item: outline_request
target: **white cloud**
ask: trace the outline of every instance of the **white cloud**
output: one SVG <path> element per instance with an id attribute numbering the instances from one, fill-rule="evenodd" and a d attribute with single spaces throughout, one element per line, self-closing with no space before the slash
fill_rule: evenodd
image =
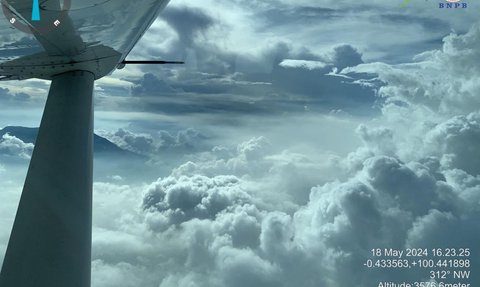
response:
<path id="1" fill-rule="evenodd" d="M 441 158 L 443 162 L 451 168 L 459 168 L 471 174 L 476 175 L 480 174 L 480 164 L 477 159 L 480 155 L 480 151 L 476 148 L 476 143 L 480 142 L 480 113 L 473 113 L 465 116 L 457 116 L 452 118 L 433 127 L 425 136 L 424 144 L 427 151 L 431 154 Z"/>
<path id="2" fill-rule="evenodd" d="M 30 143 L 25 143 L 21 140 L 15 137 L 8 134 L 4 134 L 0 140 L 0 154 L 9 156 L 18 157 L 24 159 L 29 159 L 33 151 L 34 145 Z"/>
<path id="3" fill-rule="evenodd" d="M 365 64 L 344 71 L 376 73 L 384 83 L 379 93 L 386 100 L 380 116 L 360 126 L 357 131 L 363 145 L 344 157 L 335 157 L 325 165 L 324 170 L 337 170 L 334 181 L 324 180 L 317 174 L 316 183 L 310 182 L 311 192 L 305 202 L 286 206 L 272 200 L 271 193 L 283 200 L 288 195 L 299 197 L 301 193 L 297 182 L 305 182 L 306 166 L 322 172 L 322 165 L 308 155 L 279 149 L 264 137 L 257 137 L 238 144 L 236 148 L 220 146 L 192 157 L 191 161 L 176 168 L 170 176 L 158 180 L 146 190 L 144 201 L 150 208 L 133 211 L 141 228 L 134 232 L 144 240 L 155 255 L 168 259 L 156 278 L 159 286 L 238 286 L 248 284 L 252 286 L 371 286 L 385 280 L 424 280 L 424 270 L 363 270 L 362 263 L 376 247 L 402 248 L 409 247 L 473 247 L 480 238 L 480 230 L 475 222 L 479 215 L 480 191 L 476 148 L 480 142 L 477 112 L 474 99 L 466 106 L 454 91 L 464 91 L 456 86 L 465 84 L 466 76 L 459 75 L 457 80 L 442 83 L 445 94 L 423 80 L 435 78 L 435 70 L 424 70 L 439 63 L 452 63 L 442 71 L 451 77 L 456 69 L 452 57 L 443 51 L 435 51 L 425 56 L 428 60 L 405 65 Z M 446 43 L 454 38 L 468 44 L 468 36 L 449 36 Z M 160 238 L 169 249 L 151 243 Z M 136 262 L 148 270 L 153 265 Z M 153 256 L 137 250 L 141 257 Z M 452 104 L 453 110 L 445 109 L 447 102 Z M 424 91 L 417 90 L 423 83 Z M 479 282 L 473 276 L 471 282 Z"/>
<path id="4" fill-rule="evenodd" d="M 322 284 L 326 286 L 370 286 L 388 278 L 410 278 L 423 279 L 421 270 L 406 271 L 398 270 L 367 272 L 360 267 L 372 248 L 383 246 L 394 248 L 446 246 L 472 246 L 480 236 L 480 231 L 473 222 L 478 215 L 480 180 L 458 169 L 443 170 L 440 164 L 418 161 L 402 162 L 393 149 L 383 147 L 394 143 L 375 139 L 391 138 L 394 131 L 383 129 L 366 130 L 365 126 L 359 131 L 370 154 L 359 148 L 357 158 L 364 158 L 362 164 L 348 167 L 352 175 L 348 180 L 330 182 L 313 188 L 307 203 L 290 214 L 272 209 L 253 188 L 275 171 L 270 165 L 263 166 L 270 172 L 248 176 L 249 169 L 242 169 L 243 177 L 220 175 L 235 171 L 222 167 L 208 171 L 212 177 L 201 175 L 213 161 L 207 158 L 178 169 L 170 176 L 160 179 L 144 189 L 143 206 L 137 192 L 128 187 L 109 185 L 113 198 L 132 193 L 131 199 L 111 202 L 117 207 L 130 205 L 119 226 L 96 231 L 96 260 L 106 260 L 108 268 L 95 270 L 102 274 L 110 268 L 138 272 L 150 272 L 139 282 L 163 286 L 239 286 L 247 282 L 252 286 L 308 286 Z M 236 153 L 221 153 L 224 161 L 243 159 L 243 164 L 257 164 L 271 153 L 264 139 L 258 138 L 239 144 Z M 446 227 L 456 233 L 444 234 Z M 132 274 L 130 280 L 137 280 L 137 275 Z M 443 178 L 438 178 L 437 173 L 445 174 Z M 113 214 L 106 218 L 119 218 Z M 159 258 L 164 262 L 157 266 Z M 108 186 L 97 186 L 104 190 Z"/>
<path id="5" fill-rule="evenodd" d="M 177 225 L 195 218 L 202 219 L 214 219 L 220 213 L 228 210 L 235 206 L 249 203 L 251 201 L 250 197 L 241 187 L 240 180 L 233 176 L 218 176 L 211 178 L 197 175 L 192 177 L 182 176 L 178 178 L 173 177 L 169 177 L 159 180 L 150 186 L 144 199 L 143 207 L 153 214 L 150 226 L 155 230 L 163 230 L 168 228 L 173 225 Z"/>
<path id="6" fill-rule="evenodd" d="M 323 69 L 329 66 L 329 64 L 323 62 L 317 61 L 296 60 L 292 60 L 286 59 L 288 60 L 283 60 L 280 64 L 280 66 L 288 68 L 304 68 L 309 70 L 318 69 Z"/>
<path id="7" fill-rule="evenodd" d="M 480 57 L 480 53 L 476 49 L 479 43 L 480 25 L 476 24 L 465 34 L 451 34 L 443 39 L 444 44 L 441 50 L 435 50 L 424 53 L 416 57 L 416 61 L 412 63 L 393 65 L 382 63 L 369 63 L 350 68 L 344 69 L 343 74 L 353 73 L 369 73 L 378 74 L 378 78 L 386 84 L 379 89 L 379 94 L 387 100 L 386 110 L 399 102 L 411 106 L 412 110 L 426 109 L 422 112 L 438 113 L 448 116 L 473 112 L 477 111 L 480 105 L 480 101 L 476 95 L 480 89 L 476 79 L 480 73 L 475 63 Z"/>
<path id="8" fill-rule="evenodd" d="M 127 263 L 122 262 L 117 264 L 111 265 L 104 262 L 100 260 L 94 260 L 92 263 L 92 286 L 119 287 L 130 287 L 137 286 L 145 284 L 145 276 L 147 271 Z"/>

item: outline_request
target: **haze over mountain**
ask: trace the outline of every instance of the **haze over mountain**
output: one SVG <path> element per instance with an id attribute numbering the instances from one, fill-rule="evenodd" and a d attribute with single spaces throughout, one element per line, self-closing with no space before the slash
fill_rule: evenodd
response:
<path id="1" fill-rule="evenodd" d="M 108 156 L 131 157 L 135 157 L 140 158 L 142 156 L 130 151 L 121 148 L 107 139 L 98 135 L 94 134 L 94 152 L 96 156 Z M 7 126 L 0 130 L 0 141 L 5 135 L 9 135 L 17 138 L 22 141 L 26 144 L 35 144 L 35 141 L 38 134 L 38 128 L 34 128 L 17 126 Z"/>

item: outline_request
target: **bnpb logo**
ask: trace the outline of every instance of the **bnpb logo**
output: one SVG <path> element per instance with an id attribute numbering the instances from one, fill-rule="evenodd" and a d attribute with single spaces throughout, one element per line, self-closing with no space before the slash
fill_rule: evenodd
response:
<path id="1" fill-rule="evenodd" d="M 461 0 L 446 0 L 447 3 L 439 3 L 439 8 L 441 9 L 445 8 L 446 9 L 459 9 L 457 8 L 464 9 L 468 7 L 468 6 L 466 2 L 461 3 L 460 4 Z"/>

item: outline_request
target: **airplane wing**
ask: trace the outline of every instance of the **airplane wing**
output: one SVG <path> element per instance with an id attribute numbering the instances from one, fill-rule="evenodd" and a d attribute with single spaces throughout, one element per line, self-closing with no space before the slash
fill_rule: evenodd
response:
<path id="1" fill-rule="evenodd" d="M 156 18 L 157 14 L 168 4 L 169 0 L 71 0 L 71 8 L 67 11 L 62 11 L 67 0 L 39 0 L 41 18 L 39 22 L 31 20 L 32 14 L 32 0 L 2 0 L 4 10 L 13 15 L 29 29 L 27 33 L 12 28 L 7 19 L 0 23 L 0 43 L 0 81 L 4 80 L 33 78 L 50 79 L 54 76 L 74 67 L 79 69 L 88 70 L 95 74 L 96 79 L 103 77 L 116 68 L 126 57 L 136 43 Z M 12 48 L 25 41 L 29 42 L 28 48 L 22 51 L 16 51 Z M 59 22 L 58 26 L 54 26 L 55 21 Z"/>
<path id="2" fill-rule="evenodd" d="M 39 4 L 41 12 L 41 21 L 32 21 L 32 0 L 4 0 L 2 3 L 3 9 L 15 16 L 17 20 L 22 22 L 31 32 L 49 55 L 62 56 L 71 56 L 76 55 L 84 51 L 86 46 L 73 24 L 71 17 L 63 9 L 68 7 L 62 7 L 60 0 L 40 0 Z M 55 27 L 55 21 L 59 21 L 59 25 Z M 57 40 L 62 38 L 62 42 Z"/>

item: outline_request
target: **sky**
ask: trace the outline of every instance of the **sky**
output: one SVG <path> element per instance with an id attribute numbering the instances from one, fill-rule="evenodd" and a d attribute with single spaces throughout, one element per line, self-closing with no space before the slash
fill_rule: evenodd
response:
<path id="1" fill-rule="evenodd" d="M 193 287 L 280 286 L 371 287 L 383 281 L 430 281 L 428 269 L 369 269 L 363 266 L 373 248 L 472 248 L 471 261 L 478 267 L 480 196 L 480 83 L 480 37 L 480 4 L 469 1 L 467 9 L 438 9 L 439 1 L 412 0 L 405 6 L 402 1 L 304 0 L 266 0 L 262 1 L 216 0 L 195 1 L 172 0 L 127 58 L 133 59 L 185 60 L 182 66 L 129 66 L 95 82 L 95 132 L 124 149 L 140 155 L 138 162 L 95 158 L 92 286 L 97 287 Z M 7 134 L 0 139 L 0 259 L 3 258 L 33 146 Z M 0 127 L 13 126 L 38 127 L 49 86 L 45 80 L 0 82 Z M 468 284 L 480 285 L 480 276 L 473 274 Z"/>

